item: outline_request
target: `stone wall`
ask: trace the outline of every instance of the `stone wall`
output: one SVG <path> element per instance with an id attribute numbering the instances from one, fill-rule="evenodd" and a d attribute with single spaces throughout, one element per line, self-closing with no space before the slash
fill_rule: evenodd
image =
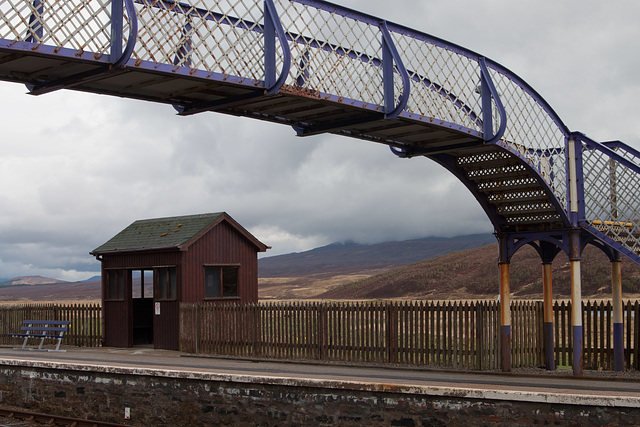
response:
<path id="1" fill-rule="evenodd" d="M 512 425 L 535 424 L 608 425 L 640 425 L 640 409 L 631 407 L 607 407 L 611 401 L 595 399 L 577 404 L 568 401 L 542 402 L 540 397 L 521 395 L 512 401 L 498 391 L 493 397 L 476 393 L 436 390 L 423 388 L 329 381 L 254 378 L 243 376 L 229 376 L 123 368 L 89 368 L 75 370 L 64 366 L 10 365 L 0 363 L 0 407 L 21 408 L 31 411 L 140 426 L 247 425 L 353 425 L 428 426 L 445 425 Z M 125 408 L 130 408 L 131 419 L 124 420 Z"/>

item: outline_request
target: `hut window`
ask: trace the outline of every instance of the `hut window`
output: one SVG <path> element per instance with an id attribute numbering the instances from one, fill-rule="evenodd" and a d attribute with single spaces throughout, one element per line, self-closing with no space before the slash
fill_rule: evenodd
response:
<path id="1" fill-rule="evenodd" d="M 205 266 L 205 298 L 217 298 L 238 297 L 238 267 L 234 266 L 228 267 Z"/>
<path id="2" fill-rule="evenodd" d="M 125 270 L 108 270 L 107 273 L 108 280 L 107 299 L 115 300 L 124 299 Z"/>
<path id="3" fill-rule="evenodd" d="M 177 295 L 177 288 L 176 267 L 163 267 L 157 269 L 157 275 L 156 299 L 176 299 Z M 154 279 L 156 276 L 154 272 Z"/>

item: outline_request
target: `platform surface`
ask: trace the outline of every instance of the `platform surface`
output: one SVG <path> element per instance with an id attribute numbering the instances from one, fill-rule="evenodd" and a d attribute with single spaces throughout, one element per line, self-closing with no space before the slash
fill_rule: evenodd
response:
<path id="1" fill-rule="evenodd" d="M 191 355 L 175 351 L 159 350 L 146 347 L 122 348 L 68 348 L 66 353 L 47 353 L 16 350 L 6 347 L 0 347 L 0 365 L 21 366 L 28 368 L 38 368 L 104 372 L 129 375 L 147 375 L 197 379 L 212 381 L 229 381 L 260 384 L 278 384 L 417 394 L 437 396 L 454 396 L 471 398 L 621 407 L 640 408 L 640 381 L 638 376 L 620 376 L 613 373 L 587 373 L 582 377 L 570 376 L 571 371 L 537 374 L 460 372 L 417 368 L 379 366 L 363 366 L 238 359 Z"/>

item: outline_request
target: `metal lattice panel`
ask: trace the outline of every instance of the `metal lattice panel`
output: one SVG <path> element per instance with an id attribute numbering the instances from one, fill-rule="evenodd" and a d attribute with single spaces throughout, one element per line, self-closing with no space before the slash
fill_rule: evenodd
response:
<path id="1" fill-rule="evenodd" d="M 625 145 L 624 147 L 612 146 L 614 147 L 609 147 L 612 151 L 624 158 L 637 165 L 640 165 L 640 153 L 633 149 Z"/>
<path id="2" fill-rule="evenodd" d="M 288 37 L 291 41 L 289 46 L 292 53 L 292 66 L 285 84 L 323 94 L 330 94 L 335 96 L 377 105 L 383 105 L 381 50 L 381 33 L 378 26 L 317 8 L 284 0 L 279 0 L 274 3 L 281 14 L 280 18 Z"/>
<path id="3" fill-rule="evenodd" d="M 404 61 L 411 78 L 411 93 L 407 107 L 408 111 L 418 115 L 437 118 L 473 129 L 482 130 L 482 125 L 480 120 L 481 110 L 481 99 L 478 90 L 480 69 L 477 61 L 446 48 L 419 39 L 414 35 L 393 33 L 395 41 Z"/>
<path id="4" fill-rule="evenodd" d="M 493 69 L 492 78 L 499 93 L 502 102 L 507 113 L 507 126 L 502 140 L 523 158 L 529 160 L 531 165 L 535 167 L 551 188 L 562 205 L 566 207 L 566 172 L 565 149 L 566 133 L 553 118 L 556 116 L 547 111 L 544 104 L 521 86 L 520 82 L 511 78 L 503 72 Z"/>
<path id="5" fill-rule="evenodd" d="M 83 52 L 87 51 L 97 54 L 108 54 L 110 46 L 110 16 L 111 0 L 54 0 L 38 2 L 33 2 L 21 0 L 3 0 L 0 4 L 0 38 L 19 41 L 29 41 Z"/>
<path id="6" fill-rule="evenodd" d="M 262 1 L 247 1 L 243 0 L 229 1 L 195 0 L 188 3 L 179 3 L 167 0 L 136 0 L 139 29 L 138 38 L 133 56 L 137 61 L 149 61 L 159 64 L 169 64 L 228 75 L 239 76 L 256 80 L 264 80 L 264 44 L 262 32 L 263 12 Z"/>
<path id="7" fill-rule="evenodd" d="M 640 254 L 640 173 L 608 155 L 605 151 L 596 149 L 584 143 L 582 153 L 583 165 L 585 210 L 585 218 L 587 223 L 636 254 Z"/>

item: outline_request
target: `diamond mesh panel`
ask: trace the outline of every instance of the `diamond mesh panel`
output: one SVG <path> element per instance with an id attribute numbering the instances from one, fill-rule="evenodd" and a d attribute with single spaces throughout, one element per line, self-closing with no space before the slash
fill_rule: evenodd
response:
<path id="1" fill-rule="evenodd" d="M 139 33 L 133 56 L 136 60 L 150 61 L 159 64 L 169 64 L 242 77 L 264 80 L 264 45 L 262 32 L 263 14 L 262 0 L 250 1 L 242 0 L 230 1 L 196 0 L 189 3 L 164 0 L 136 0 L 139 25 Z"/>
<path id="2" fill-rule="evenodd" d="M 473 129 L 481 131 L 482 127 L 480 119 L 481 114 L 481 97 L 476 91 L 478 83 L 479 67 L 477 62 L 469 58 L 446 49 L 405 34 L 392 33 L 398 50 L 404 62 L 411 79 L 411 90 L 407 111 L 425 116 L 437 118 Z"/>
<path id="3" fill-rule="evenodd" d="M 620 147 L 610 147 L 611 150 L 615 152 L 622 157 L 630 161 L 635 164 L 640 165 L 640 157 L 636 156 L 637 155 L 633 152 L 624 148 Z"/>
<path id="4" fill-rule="evenodd" d="M 319 92 L 379 105 L 383 104 L 383 98 L 381 56 L 381 33 L 378 27 L 309 6 L 282 0 L 276 0 L 275 4 L 286 32 L 291 41 L 292 65 L 286 84 L 292 85 Z M 401 85 L 396 78 L 396 94 L 402 90 Z"/>
<path id="5" fill-rule="evenodd" d="M 35 8 L 32 1 L 16 0 L 3 0 L 0 5 L 0 38 L 19 41 L 32 41 L 36 43 L 102 54 L 108 54 L 110 49 L 110 20 L 111 0 L 43 0 L 41 8 Z"/>
<path id="6" fill-rule="evenodd" d="M 552 117 L 544 108 L 539 101 L 521 87 L 518 83 L 499 71 L 490 68 L 491 76 L 507 114 L 506 130 L 502 138 L 512 149 L 531 162 L 552 189 L 556 198 L 560 201 L 561 205 L 566 206 L 566 164 L 564 151 L 565 147 L 565 134 Z M 499 120 L 494 111 L 494 124 L 499 125 Z"/>
<path id="7" fill-rule="evenodd" d="M 382 63 L 381 32 L 377 26 L 308 6 L 283 0 L 277 0 L 276 4 L 281 13 L 283 25 L 293 43 L 291 45 L 293 64 L 287 83 L 311 90 L 379 105 L 384 104 Z M 477 130 L 481 130 L 481 124 L 476 116 L 479 112 L 480 98 L 474 92 L 477 85 L 478 64 L 466 57 L 408 35 L 391 32 L 392 37 L 411 79 L 411 91 L 406 110 L 419 115 L 437 118 Z M 396 105 L 403 90 L 401 76 L 396 72 L 394 78 Z"/>
<path id="8" fill-rule="evenodd" d="M 583 143 L 582 155 L 583 159 L 584 193 L 585 203 L 585 218 L 588 223 L 633 252 L 640 255 L 640 175 L 634 170 L 616 161 L 600 150 L 592 149 Z"/>

